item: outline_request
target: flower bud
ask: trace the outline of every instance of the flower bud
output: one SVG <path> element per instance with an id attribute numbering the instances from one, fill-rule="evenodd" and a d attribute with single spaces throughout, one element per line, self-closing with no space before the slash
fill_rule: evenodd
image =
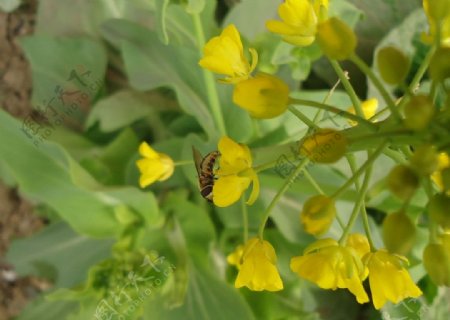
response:
<path id="1" fill-rule="evenodd" d="M 299 151 L 301 155 L 308 157 L 311 161 L 321 163 L 331 163 L 335 162 L 345 155 L 347 144 L 347 138 L 340 132 L 333 129 L 319 129 L 312 135 L 305 138 L 301 144 Z"/>
<path id="2" fill-rule="evenodd" d="M 413 155 L 410 160 L 411 167 L 419 174 L 423 176 L 427 176 L 432 174 L 433 172 L 437 170 L 438 166 L 438 159 L 439 155 L 436 148 L 432 145 L 423 145 L 416 149 Z"/>
<path id="3" fill-rule="evenodd" d="M 403 200 L 409 199 L 415 192 L 415 191 L 419 185 L 419 179 L 416 173 L 409 167 L 405 165 L 396 165 L 390 172 L 387 178 L 387 184 L 390 191 L 398 197 Z"/>
<path id="4" fill-rule="evenodd" d="M 322 234 L 326 232 L 329 228 L 336 214 L 335 203 L 333 199 L 328 197 L 324 195 L 317 195 L 308 199 L 305 203 L 302 211 L 300 215 L 300 220 L 306 232 L 317 236 Z"/>
<path id="5" fill-rule="evenodd" d="M 435 112 L 435 109 L 433 104 L 429 97 L 424 95 L 419 95 L 410 99 L 405 106 L 404 112 L 405 116 L 404 122 L 406 127 L 413 130 L 418 131 L 425 129 L 428 125 L 433 117 Z"/>
<path id="6" fill-rule="evenodd" d="M 357 39 L 352 29 L 336 17 L 332 17 L 317 26 L 317 41 L 323 53 L 331 59 L 342 60 L 349 58 L 351 54 L 353 54 L 357 44 Z"/>
<path id="7" fill-rule="evenodd" d="M 286 83 L 277 77 L 264 73 L 260 73 L 254 77 L 237 83 L 234 89 L 233 96 L 233 102 L 245 110 L 249 112 L 251 116 L 255 118 L 266 119 L 273 118 L 285 112 L 287 108 L 289 100 L 289 88 Z"/>
<path id="8" fill-rule="evenodd" d="M 438 82 L 444 81 L 446 79 L 450 78 L 450 47 L 441 47 L 436 50 L 430 62 L 429 70 L 430 78 Z"/>
<path id="9" fill-rule="evenodd" d="M 377 55 L 377 63 L 380 74 L 382 78 L 386 83 L 395 85 L 403 82 L 407 75 L 410 67 L 410 62 L 407 56 L 401 51 L 393 46 L 388 46 L 390 47 L 385 47 L 380 50 Z"/>
<path id="10" fill-rule="evenodd" d="M 428 244 L 424 251 L 423 256 L 423 263 L 426 270 L 432 280 L 436 285 L 441 286 L 450 286 L 450 239 L 444 239 L 444 243 L 438 243 Z"/>
<path id="11" fill-rule="evenodd" d="M 415 226 L 409 217 L 402 211 L 390 214 L 384 219 L 382 229 L 382 233 L 383 241 L 385 245 L 389 252 L 404 255 L 408 254 L 412 248 L 415 240 L 416 231 Z"/>
<path id="12" fill-rule="evenodd" d="M 435 194 L 431 199 L 428 204 L 428 212 L 431 219 L 440 225 L 444 228 L 450 228 L 450 197 L 443 193 Z"/>

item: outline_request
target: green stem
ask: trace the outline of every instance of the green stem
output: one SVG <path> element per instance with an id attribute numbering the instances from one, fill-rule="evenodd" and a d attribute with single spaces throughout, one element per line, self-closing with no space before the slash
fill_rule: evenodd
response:
<path id="1" fill-rule="evenodd" d="M 279 159 L 276 159 L 276 160 L 261 164 L 257 166 L 253 167 L 256 173 L 269 169 L 273 168 L 274 167 L 279 163 Z M 290 153 L 289 155 L 285 155 L 287 160 L 294 160 L 298 157 L 293 154 Z"/>
<path id="2" fill-rule="evenodd" d="M 319 185 L 315 180 L 310 174 L 306 168 L 303 172 L 303 173 L 306 178 L 316 190 L 319 193 L 323 195 L 324 194 L 325 194 L 324 192 Z"/>
<path id="3" fill-rule="evenodd" d="M 356 112 L 356 113 L 360 118 L 365 119 L 364 113 L 361 106 L 361 103 L 354 90 L 345 73 L 339 64 L 336 60 L 331 60 L 330 58 L 330 63 L 341 81 L 351 101 Z"/>
<path id="4" fill-rule="evenodd" d="M 182 160 L 174 162 L 174 166 L 177 166 L 190 165 L 194 164 L 194 161 L 192 160 Z"/>
<path id="5" fill-rule="evenodd" d="M 373 241 L 371 233 L 370 228 L 368 217 L 364 201 L 363 202 L 361 207 L 362 213 L 363 223 L 365 232 L 370 246 L 371 251 L 375 251 L 376 249 L 376 248 Z"/>
<path id="6" fill-rule="evenodd" d="M 308 100 L 291 98 L 290 101 L 291 104 L 295 104 L 305 106 L 313 107 L 334 113 L 338 114 L 338 115 L 343 117 L 357 122 L 370 128 L 373 130 L 377 129 L 375 125 L 369 121 L 356 115 L 343 110 L 337 108 L 333 106 L 314 101 Z"/>
<path id="7" fill-rule="evenodd" d="M 225 125 L 223 117 L 221 110 L 220 102 L 217 90 L 215 81 L 212 73 L 207 70 L 202 68 L 202 72 L 206 88 L 209 105 L 215 121 L 221 135 L 224 136 L 227 134 Z M 201 55 L 202 55 L 202 50 L 206 42 L 202 22 L 199 14 L 192 14 L 194 24 L 198 47 Z"/>
<path id="8" fill-rule="evenodd" d="M 370 156 L 366 161 L 345 184 L 340 187 L 332 196 L 330 197 L 335 199 L 339 197 L 342 193 L 346 191 L 346 189 L 350 187 L 359 177 L 362 173 L 363 173 L 370 167 L 374 160 L 378 158 L 378 157 L 383 151 L 387 144 L 387 143 L 386 139 Z"/>
<path id="9" fill-rule="evenodd" d="M 291 105 L 288 108 L 291 113 L 295 115 L 298 119 L 305 123 L 310 129 L 317 129 L 318 127 L 316 124 L 301 112 Z"/>
<path id="10" fill-rule="evenodd" d="M 263 235 L 265 226 L 274 207 L 291 185 L 294 181 L 297 176 L 303 169 L 309 161 L 307 158 L 304 158 L 297 166 L 293 172 L 289 176 L 285 182 L 281 189 L 279 189 L 277 193 L 269 205 L 266 209 L 258 231 L 258 235 L 261 240 L 263 239 Z"/>
<path id="11" fill-rule="evenodd" d="M 367 64 L 354 53 L 350 58 L 350 59 L 361 71 L 367 75 L 378 90 L 381 94 L 384 100 L 391 112 L 397 120 L 401 121 L 401 117 L 399 112 L 395 105 L 395 103 L 388 92 L 385 87 L 378 78 L 373 72 Z"/>
<path id="12" fill-rule="evenodd" d="M 243 218 L 243 238 L 244 244 L 247 243 L 248 237 L 248 213 L 247 206 L 245 202 L 244 197 L 242 197 L 240 203 L 241 201 L 241 207 Z"/>
<path id="13" fill-rule="evenodd" d="M 389 138 L 393 136 L 403 135 L 408 136 L 414 133 L 414 132 L 408 129 L 396 129 L 398 130 L 387 131 L 383 131 L 373 134 L 368 134 L 356 136 L 353 136 L 348 138 L 350 142 L 351 143 L 368 140 L 369 139 L 378 139 L 383 137 L 387 137 Z"/>
<path id="14" fill-rule="evenodd" d="M 364 202 L 364 200 L 367 190 L 372 170 L 372 166 L 370 162 L 364 169 L 365 175 L 364 180 L 354 207 L 351 216 L 343 233 L 339 241 L 340 244 L 344 244 L 346 240 L 348 235 L 352 229 L 355 222 L 357 218 L 361 208 Z M 371 156 L 369 159 L 371 159 L 374 154 L 378 151 L 382 152 L 379 147 Z M 363 168 L 361 166 L 360 170 Z M 369 234 L 368 237 L 369 239 Z"/>

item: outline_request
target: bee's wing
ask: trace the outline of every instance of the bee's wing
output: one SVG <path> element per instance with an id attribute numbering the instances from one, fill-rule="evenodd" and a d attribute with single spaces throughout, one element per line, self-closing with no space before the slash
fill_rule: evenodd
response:
<path id="1" fill-rule="evenodd" d="M 193 157 L 195 165 L 198 175 L 200 175 L 201 171 L 201 165 L 203 158 L 199 151 L 194 147 L 192 147 L 193 155 Z"/>

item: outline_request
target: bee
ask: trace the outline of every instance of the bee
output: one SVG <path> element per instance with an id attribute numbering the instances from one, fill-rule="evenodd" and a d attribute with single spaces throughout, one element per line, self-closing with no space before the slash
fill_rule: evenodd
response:
<path id="1" fill-rule="evenodd" d="M 216 178 L 214 174 L 214 169 L 217 158 L 221 155 L 219 151 L 213 151 L 209 153 L 204 157 L 202 157 L 199 151 L 192 146 L 193 156 L 197 171 L 198 175 L 200 190 L 201 195 L 210 202 L 212 202 L 213 196 L 213 188 L 214 182 Z"/>

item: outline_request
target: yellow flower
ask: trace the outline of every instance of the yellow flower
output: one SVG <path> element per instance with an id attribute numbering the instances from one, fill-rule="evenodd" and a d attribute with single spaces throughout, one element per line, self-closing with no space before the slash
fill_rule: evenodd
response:
<path id="1" fill-rule="evenodd" d="M 271 291 L 278 291 L 283 289 L 283 284 L 277 269 L 276 262 L 277 259 L 275 251 L 271 244 L 267 241 L 256 238 L 252 238 L 246 242 L 241 260 L 242 260 L 238 275 L 235 282 L 235 287 L 238 288 L 245 286 L 254 291 L 260 291 L 264 290 Z"/>
<path id="2" fill-rule="evenodd" d="M 367 238 L 365 235 L 358 233 L 354 233 L 349 235 L 346 242 L 346 246 L 354 249 L 358 256 L 362 259 L 364 255 L 370 252 L 370 246 Z"/>
<path id="3" fill-rule="evenodd" d="M 443 152 L 439 154 L 438 159 L 438 166 L 437 170 L 433 173 L 431 177 L 432 179 L 436 184 L 439 188 L 440 190 L 444 191 L 444 185 L 442 175 L 442 171 L 447 168 L 450 168 L 450 157 L 444 152 Z"/>
<path id="4" fill-rule="evenodd" d="M 365 119 L 369 119 L 374 116 L 378 108 L 378 101 L 375 97 L 370 99 L 366 100 L 361 103 L 361 106 Z M 356 112 L 354 106 L 350 106 L 347 111 L 350 113 L 355 114 L 356 114 Z M 354 126 L 358 123 L 357 122 L 352 120 L 348 120 L 349 124 L 353 126 Z"/>
<path id="5" fill-rule="evenodd" d="M 347 138 L 340 132 L 334 129 L 323 128 L 316 130 L 312 135 L 304 137 L 301 142 L 299 150 L 300 154 L 308 157 L 311 161 L 319 163 L 331 163 L 335 162 L 345 155 L 346 150 L 348 143 Z"/>
<path id="6" fill-rule="evenodd" d="M 247 204 L 252 205 L 256 200 L 259 193 L 259 179 L 252 167 L 252 157 L 249 148 L 245 145 L 237 143 L 225 136 L 219 140 L 218 148 L 221 155 L 219 161 L 219 169 L 214 172 L 218 179 L 215 182 L 213 188 L 213 201 L 216 206 L 225 207 L 235 203 L 241 196 L 251 183 L 253 183 L 253 188 L 249 198 Z"/>
<path id="7" fill-rule="evenodd" d="M 336 211 L 335 204 L 334 200 L 324 195 L 317 195 L 308 199 L 305 203 L 303 207 L 302 211 L 300 215 L 300 220 L 306 232 L 317 236 L 322 234 L 326 232 L 329 228 L 332 222 L 336 215 Z"/>
<path id="8" fill-rule="evenodd" d="M 370 301 L 364 289 L 362 283 L 366 275 L 364 266 L 356 251 L 350 247 L 344 247 L 339 245 L 337 241 L 328 238 L 319 240 L 307 247 L 302 256 L 292 258 L 290 264 L 290 269 L 301 277 L 317 284 L 320 288 L 336 290 L 338 288 L 347 288 L 356 298 L 359 303 L 364 303 Z"/>
<path id="9" fill-rule="evenodd" d="M 363 261 L 369 270 L 369 282 L 371 290 L 373 303 L 376 309 L 380 309 L 389 300 L 395 304 L 408 297 L 416 298 L 423 294 L 421 290 L 415 285 L 404 265 L 408 265 L 408 260 L 402 256 L 394 254 L 390 254 L 384 250 L 379 250 L 373 253 L 368 253 L 363 259 Z"/>
<path id="10" fill-rule="evenodd" d="M 289 88 L 285 82 L 274 76 L 267 74 L 261 73 L 255 76 L 257 77 L 247 79 L 236 84 L 233 94 L 233 102 L 245 110 L 249 112 L 252 117 L 256 118 L 267 119 L 275 117 L 286 111 L 289 100 Z"/>
<path id="11" fill-rule="evenodd" d="M 235 250 L 235 251 L 230 254 L 227 256 L 227 260 L 228 264 L 233 265 L 234 265 L 239 269 L 240 269 L 242 262 L 241 260 L 244 252 L 244 246 L 242 245 L 238 245 Z"/>
<path id="12" fill-rule="evenodd" d="M 149 146 L 146 142 L 142 142 L 139 148 L 139 154 L 145 158 L 136 161 L 136 164 L 140 172 L 140 178 L 139 183 L 142 188 L 148 186 L 156 181 L 162 181 L 166 180 L 173 174 L 174 170 L 174 164 L 172 159 L 168 155 L 161 153 L 157 152 Z"/>
<path id="13" fill-rule="evenodd" d="M 450 5 L 448 0 L 423 0 L 423 7 L 428 19 L 430 28 L 429 30 L 429 34 L 422 35 L 423 41 L 429 44 L 432 44 L 437 33 L 437 28 L 440 28 L 440 41 L 442 45 L 446 46 L 450 45 Z"/>
<path id="14" fill-rule="evenodd" d="M 252 63 L 251 65 L 244 55 L 243 47 L 239 33 L 235 26 L 231 24 L 224 29 L 220 36 L 213 37 L 204 47 L 204 56 L 199 62 L 200 66 L 213 72 L 229 76 L 221 81 L 228 83 L 235 83 L 247 79 L 256 66 L 258 61 L 257 51 L 251 48 L 249 49 L 252 59 Z"/>
<path id="15" fill-rule="evenodd" d="M 283 21 L 271 20 L 266 23 L 266 27 L 272 32 L 282 35 L 283 40 L 294 45 L 303 46 L 307 46 L 313 43 L 315 39 L 316 30 L 318 22 L 325 16 L 328 8 L 328 0 L 315 0 L 312 2 L 308 0 L 287 0 L 278 7 L 278 14 Z"/>

